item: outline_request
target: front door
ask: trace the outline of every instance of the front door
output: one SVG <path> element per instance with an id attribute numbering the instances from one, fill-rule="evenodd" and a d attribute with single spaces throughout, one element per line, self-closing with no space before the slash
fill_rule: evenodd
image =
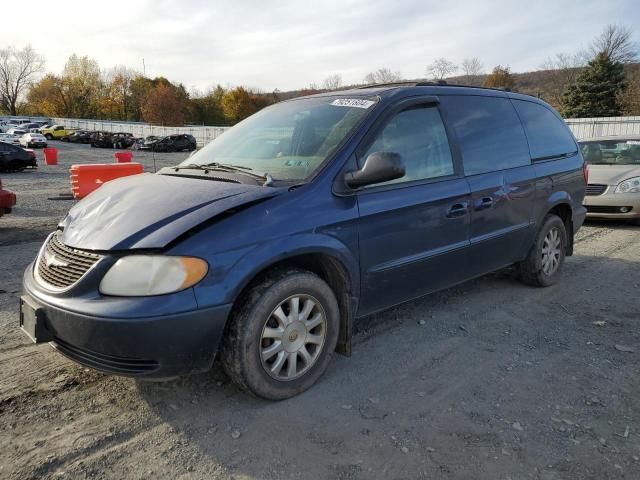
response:
<path id="1" fill-rule="evenodd" d="M 405 168 L 405 176 L 399 179 L 365 188 L 358 193 L 360 262 L 362 284 L 359 314 L 365 315 L 414 298 L 458 282 L 465 278 L 469 237 L 469 209 L 471 198 L 468 184 L 462 175 L 458 159 L 452 154 L 447 133 L 437 106 L 433 101 L 425 103 L 415 100 L 407 106 L 393 113 L 378 127 L 377 132 L 362 148 L 358 159 L 360 166 L 371 153 L 382 151 L 399 153 Z"/>

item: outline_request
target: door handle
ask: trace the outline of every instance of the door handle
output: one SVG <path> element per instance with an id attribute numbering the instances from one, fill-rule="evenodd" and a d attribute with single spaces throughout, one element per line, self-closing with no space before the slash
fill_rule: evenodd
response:
<path id="1" fill-rule="evenodd" d="M 460 202 L 450 206 L 447 211 L 446 217 L 451 218 L 455 218 L 460 217 L 466 215 L 469 211 L 467 202 Z"/>
<path id="2" fill-rule="evenodd" d="M 475 210 L 478 211 L 490 208 L 493 206 L 493 198 L 489 197 L 483 197 L 475 202 Z"/>

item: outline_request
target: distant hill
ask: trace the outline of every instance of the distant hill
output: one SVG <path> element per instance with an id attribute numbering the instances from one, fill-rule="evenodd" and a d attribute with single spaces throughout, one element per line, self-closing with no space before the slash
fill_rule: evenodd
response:
<path id="1" fill-rule="evenodd" d="M 580 69 L 576 68 L 562 72 L 557 70 L 542 70 L 512 74 L 516 82 L 516 86 L 513 91 L 539 97 L 543 99 L 555 107 L 559 108 L 563 92 L 567 84 L 567 79 L 574 79 L 579 73 Z M 468 76 L 456 76 L 447 78 L 446 83 L 481 86 L 487 75 L 479 75 L 472 78 Z M 277 92 L 278 100 L 285 100 L 305 95 L 324 92 L 327 90 L 305 89 Z M 640 80 L 640 63 L 624 65 L 628 79 Z M 340 90 L 363 86 L 363 84 L 342 86 Z M 402 80 L 410 82 L 428 81 L 424 78 Z"/>

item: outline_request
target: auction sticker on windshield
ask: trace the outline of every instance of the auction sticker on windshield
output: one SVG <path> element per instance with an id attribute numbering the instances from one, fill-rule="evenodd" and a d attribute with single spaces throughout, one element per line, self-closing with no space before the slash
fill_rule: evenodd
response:
<path id="1" fill-rule="evenodd" d="M 375 102 L 370 100 L 360 99 L 355 99 L 341 98 L 333 101 L 330 105 L 336 106 L 349 107 L 353 107 L 366 109 L 373 105 Z"/>

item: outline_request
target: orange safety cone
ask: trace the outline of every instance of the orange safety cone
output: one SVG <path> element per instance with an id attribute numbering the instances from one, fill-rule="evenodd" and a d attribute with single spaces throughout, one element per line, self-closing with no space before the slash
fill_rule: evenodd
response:
<path id="1" fill-rule="evenodd" d="M 131 162 L 133 156 L 132 152 L 128 151 L 124 152 L 116 152 L 114 155 L 118 163 L 122 163 Z"/>
<path id="2" fill-rule="evenodd" d="M 55 148 L 44 148 L 43 151 L 44 157 L 44 161 L 46 165 L 57 165 L 58 163 L 58 150 Z"/>

